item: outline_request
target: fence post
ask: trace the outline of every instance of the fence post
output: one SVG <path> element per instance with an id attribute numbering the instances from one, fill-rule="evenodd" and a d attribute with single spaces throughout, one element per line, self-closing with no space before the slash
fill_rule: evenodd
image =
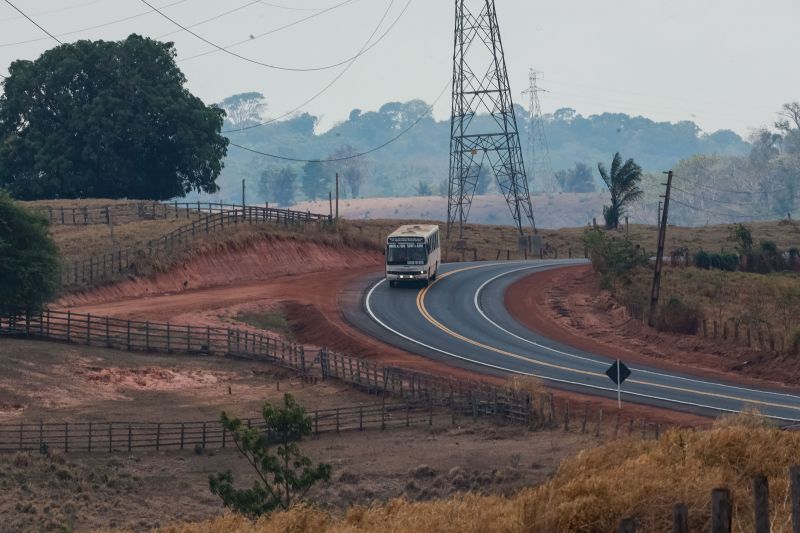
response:
<path id="1" fill-rule="evenodd" d="M 92 423 L 91 420 L 88 424 L 88 437 L 87 452 L 91 452 L 92 438 Z"/>
<path id="2" fill-rule="evenodd" d="M 64 423 L 64 451 L 66 454 L 69 450 L 69 446 L 68 442 L 69 438 L 68 423 Z"/>
<path id="3" fill-rule="evenodd" d="M 363 430 L 363 406 L 361 405 L 359 405 L 359 430 Z"/>
<path id="4" fill-rule="evenodd" d="M 790 484 L 791 509 L 792 523 L 792 533 L 800 533 L 800 466 L 794 465 L 789 468 Z"/>
<path id="5" fill-rule="evenodd" d="M 108 436 L 109 446 L 108 450 L 110 454 L 111 453 L 113 448 L 113 422 L 109 422 L 108 429 Z"/>
<path id="6" fill-rule="evenodd" d="M 180 449 L 183 450 L 184 448 L 185 425 L 182 421 L 180 429 Z"/>
<path id="7" fill-rule="evenodd" d="M 673 533 L 688 533 L 688 510 L 685 504 L 680 503 L 675 505 L 673 512 Z"/>
<path id="8" fill-rule="evenodd" d="M 340 426 L 339 409 L 337 408 L 335 413 L 336 429 L 336 433 L 338 434 L 340 430 Z"/>
<path id="9" fill-rule="evenodd" d="M 67 339 L 68 343 L 71 339 L 71 311 L 67 310 L 67 325 L 66 329 Z"/>
<path id="10" fill-rule="evenodd" d="M 128 448 L 128 452 L 131 452 L 132 446 L 132 427 L 130 423 L 128 425 L 128 436 L 127 440 Z"/>
<path id="11" fill-rule="evenodd" d="M 145 321 L 145 333 L 146 347 L 146 351 L 150 351 L 149 336 L 149 321 Z"/>
<path id="12" fill-rule="evenodd" d="M 203 421 L 202 432 L 202 448 L 205 449 L 206 447 L 206 429 L 207 423 Z"/>
<path id="13" fill-rule="evenodd" d="M 755 519 L 754 529 L 755 533 L 770 533 L 769 507 L 769 490 L 768 481 L 765 475 L 758 475 L 753 478 L 754 507 Z"/>
<path id="14" fill-rule="evenodd" d="M 712 489 L 712 500 L 711 533 L 731 533 L 731 502 L 730 491 L 724 488 Z"/>

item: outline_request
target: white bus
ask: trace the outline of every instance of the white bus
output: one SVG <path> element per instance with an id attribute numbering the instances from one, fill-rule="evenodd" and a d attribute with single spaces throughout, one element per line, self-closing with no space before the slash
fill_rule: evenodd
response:
<path id="1" fill-rule="evenodd" d="M 386 257 L 386 277 L 391 287 L 396 287 L 401 281 L 421 281 L 426 287 L 431 280 L 435 280 L 441 259 L 440 246 L 440 234 L 438 225 L 405 225 L 400 227 L 388 236 L 385 253 Z"/>

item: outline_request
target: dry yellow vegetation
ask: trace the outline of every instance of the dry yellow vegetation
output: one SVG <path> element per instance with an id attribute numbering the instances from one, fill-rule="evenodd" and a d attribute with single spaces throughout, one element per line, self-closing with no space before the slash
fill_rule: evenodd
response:
<path id="1" fill-rule="evenodd" d="M 343 517 L 308 506 L 300 506 L 254 521 L 230 515 L 202 523 L 172 525 L 159 530 L 165 533 L 223 533 L 321 532 L 338 533 L 368 531 L 407 532 L 431 531 L 452 532 L 575 532 L 612 531 L 622 517 L 634 517 L 640 531 L 671 531 L 672 509 L 677 502 L 685 503 L 689 511 L 689 529 L 695 531 L 708 530 L 710 525 L 710 493 L 713 488 L 725 487 L 731 490 L 734 509 L 733 531 L 753 531 L 752 476 L 763 474 L 770 480 L 772 532 L 791 532 L 788 467 L 800 463 L 800 433 L 783 431 L 769 425 L 753 413 L 719 420 L 714 428 L 706 431 L 672 429 L 657 440 L 622 439 L 585 451 L 563 462 L 555 476 L 544 485 L 525 490 L 510 498 L 469 494 L 442 501 L 412 502 L 400 499 L 365 507 L 353 507 Z"/>

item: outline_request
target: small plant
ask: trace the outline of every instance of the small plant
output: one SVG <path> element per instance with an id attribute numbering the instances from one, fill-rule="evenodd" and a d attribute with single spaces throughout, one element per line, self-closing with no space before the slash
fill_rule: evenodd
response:
<path id="1" fill-rule="evenodd" d="M 210 491 L 221 498 L 224 505 L 235 512 L 254 517 L 269 513 L 279 508 L 286 509 L 302 498 L 317 481 L 328 481 L 331 476 L 331 466 L 324 463 L 313 465 L 310 459 L 300 453 L 298 442 L 312 433 L 312 420 L 288 392 L 284 397 L 282 405 L 274 406 L 269 403 L 264 404 L 262 412 L 265 423 L 265 428 L 249 428 L 239 419 L 229 417 L 224 411 L 221 416 L 221 425 L 232 434 L 236 447 L 254 469 L 257 477 L 250 489 L 238 489 L 233 486 L 233 477 L 230 471 L 209 476 Z"/>
<path id="2" fill-rule="evenodd" d="M 656 329 L 660 331 L 685 334 L 697 334 L 703 317 L 702 311 L 696 306 L 688 304 L 675 297 L 671 297 L 667 303 L 659 307 L 655 322 Z"/>

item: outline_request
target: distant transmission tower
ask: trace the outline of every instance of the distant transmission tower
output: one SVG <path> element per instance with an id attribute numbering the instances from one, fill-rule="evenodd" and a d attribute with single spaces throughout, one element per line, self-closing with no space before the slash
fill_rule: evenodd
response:
<path id="1" fill-rule="evenodd" d="M 483 163 L 487 161 L 507 202 L 519 232 L 523 235 L 523 225 L 529 224 L 536 231 L 516 121 L 495 8 L 494 0 L 456 0 L 450 155 L 447 236 L 456 222 L 459 226 L 459 235 L 463 237 L 463 227 L 467 219 Z M 465 3 L 481 4 L 481 11 L 471 11 Z"/>
<path id="2" fill-rule="evenodd" d="M 549 152 L 538 94 L 546 91 L 538 87 L 538 72 L 530 68 L 529 75 L 529 88 L 521 93 L 529 95 L 529 114 L 528 133 L 529 157 L 527 164 L 530 188 L 536 190 L 536 188 L 544 192 L 557 192 L 558 186 L 551 165 Z"/>

